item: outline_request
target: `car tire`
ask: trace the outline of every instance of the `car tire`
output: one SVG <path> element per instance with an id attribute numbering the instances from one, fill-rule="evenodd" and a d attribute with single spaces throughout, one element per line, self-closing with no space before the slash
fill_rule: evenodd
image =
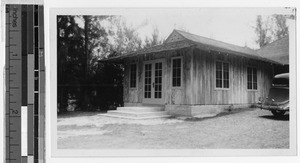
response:
<path id="1" fill-rule="evenodd" d="M 274 116 L 279 117 L 284 115 L 286 111 L 281 111 L 273 110 L 271 111 Z"/>

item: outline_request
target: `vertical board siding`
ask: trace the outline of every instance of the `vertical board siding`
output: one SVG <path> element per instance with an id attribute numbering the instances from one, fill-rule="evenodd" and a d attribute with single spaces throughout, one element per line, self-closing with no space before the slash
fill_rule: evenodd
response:
<path id="1" fill-rule="evenodd" d="M 136 93 L 137 97 L 138 98 L 137 103 L 141 103 L 143 99 L 143 83 L 142 85 L 143 77 L 143 63 L 141 58 L 138 58 L 138 62 L 137 64 L 138 66 L 137 71 L 138 75 L 137 80 L 137 84 L 138 90 L 137 90 L 138 92 Z"/>
<path id="2" fill-rule="evenodd" d="M 265 97 L 268 93 L 273 75 L 272 72 L 272 67 L 270 63 L 250 59 L 243 57 L 231 55 L 225 55 L 225 61 L 229 63 L 229 89 L 215 89 L 215 66 L 216 56 L 221 54 L 215 54 L 195 48 L 186 48 L 178 50 L 174 50 L 144 55 L 127 59 L 124 62 L 124 96 L 123 98 L 125 103 L 143 103 L 143 78 L 144 74 L 143 69 L 143 65 L 144 61 L 159 59 L 165 58 L 165 64 L 163 70 L 165 81 L 163 90 L 164 94 L 164 104 L 180 104 L 185 105 L 189 104 L 196 105 L 207 105 L 230 104 L 251 104 L 257 102 L 259 97 Z M 172 57 L 182 56 L 183 61 L 182 64 L 183 71 L 182 78 L 183 78 L 181 87 L 177 88 L 172 87 Z M 258 88 L 257 90 L 247 90 L 247 66 L 252 66 L 257 68 Z M 129 68 L 131 63 L 136 62 L 138 66 L 137 89 L 129 89 Z"/>
<path id="3" fill-rule="evenodd" d="M 225 61 L 229 63 L 229 77 L 230 81 L 229 85 L 229 89 L 215 89 L 215 63 L 217 54 L 210 53 L 206 51 L 200 50 L 195 48 L 193 55 L 193 62 L 194 66 L 193 73 L 193 100 L 195 105 L 207 105 L 230 104 L 251 104 L 257 102 L 258 98 L 266 96 L 271 85 L 272 75 L 272 69 L 270 64 L 263 62 L 242 57 L 230 55 L 225 55 Z M 247 66 L 252 66 L 257 68 L 258 88 L 257 90 L 247 90 Z"/>

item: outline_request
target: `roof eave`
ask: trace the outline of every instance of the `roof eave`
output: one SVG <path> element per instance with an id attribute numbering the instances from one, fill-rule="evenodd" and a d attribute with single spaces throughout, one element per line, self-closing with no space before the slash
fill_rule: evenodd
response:
<path id="1" fill-rule="evenodd" d="M 176 46 L 174 48 L 170 47 L 172 48 L 168 48 L 157 50 L 152 50 L 151 52 L 151 48 L 154 48 L 159 46 L 163 46 L 163 44 L 161 45 L 159 45 L 145 49 L 140 50 L 135 52 L 130 53 L 121 55 L 121 56 L 112 57 L 110 58 L 102 59 L 101 62 L 109 61 L 112 62 L 127 59 L 125 58 L 133 57 L 144 54 L 157 53 L 161 52 L 166 51 L 176 50 L 185 48 L 195 46 L 195 44 L 194 44 L 190 41 L 185 41 L 186 45 Z M 173 44 L 175 43 L 169 43 L 169 45 Z M 168 45 L 167 43 L 165 46 Z"/>
<path id="2" fill-rule="evenodd" d="M 198 43 L 196 44 L 199 44 L 195 47 L 201 48 L 200 49 L 208 51 L 212 50 L 217 51 L 222 51 L 224 54 L 224 52 L 228 54 L 232 54 L 238 56 L 242 56 L 248 58 L 255 59 L 263 61 L 268 62 L 275 64 L 283 64 L 269 59 L 257 56 L 252 55 L 250 54 L 238 52 L 230 50 L 217 47 L 209 46 L 210 45 L 205 45 Z"/>

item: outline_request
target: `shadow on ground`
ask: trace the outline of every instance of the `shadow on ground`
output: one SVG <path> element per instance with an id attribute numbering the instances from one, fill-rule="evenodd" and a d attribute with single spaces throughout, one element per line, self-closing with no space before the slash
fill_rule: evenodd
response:
<path id="1" fill-rule="evenodd" d="M 257 108 L 237 108 L 239 109 L 228 110 L 224 112 L 222 112 L 214 116 L 210 117 L 204 117 L 200 118 L 196 117 L 191 117 L 184 120 L 186 121 L 201 121 L 209 119 L 211 119 L 215 118 L 229 115 L 238 113 L 248 111 L 252 111 L 256 109 Z"/>
<path id="2" fill-rule="evenodd" d="M 69 118 L 80 117 L 93 116 L 99 114 L 103 114 L 107 112 L 105 111 L 72 111 L 68 112 L 63 112 L 58 114 L 57 117 L 60 118 Z"/>
<path id="3" fill-rule="evenodd" d="M 289 121 L 289 114 L 288 114 L 281 116 L 277 117 L 273 115 L 266 115 L 260 116 L 258 117 L 263 118 L 273 120 L 285 121 Z"/>

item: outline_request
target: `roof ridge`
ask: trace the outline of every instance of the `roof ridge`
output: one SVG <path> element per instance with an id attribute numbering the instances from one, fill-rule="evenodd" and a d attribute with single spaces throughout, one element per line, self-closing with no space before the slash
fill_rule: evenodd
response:
<path id="1" fill-rule="evenodd" d="M 186 39 L 190 40 L 191 41 L 193 40 L 191 40 L 187 38 L 183 35 L 179 32 L 181 32 L 191 35 L 204 38 L 207 39 L 218 42 L 230 45 L 242 48 L 253 51 L 253 52 L 257 51 L 253 49 L 248 47 L 244 47 L 237 45 L 221 41 L 214 39 L 213 39 L 206 37 L 198 35 L 184 31 L 176 29 L 173 30 L 178 31 L 179 34 Z"/>

